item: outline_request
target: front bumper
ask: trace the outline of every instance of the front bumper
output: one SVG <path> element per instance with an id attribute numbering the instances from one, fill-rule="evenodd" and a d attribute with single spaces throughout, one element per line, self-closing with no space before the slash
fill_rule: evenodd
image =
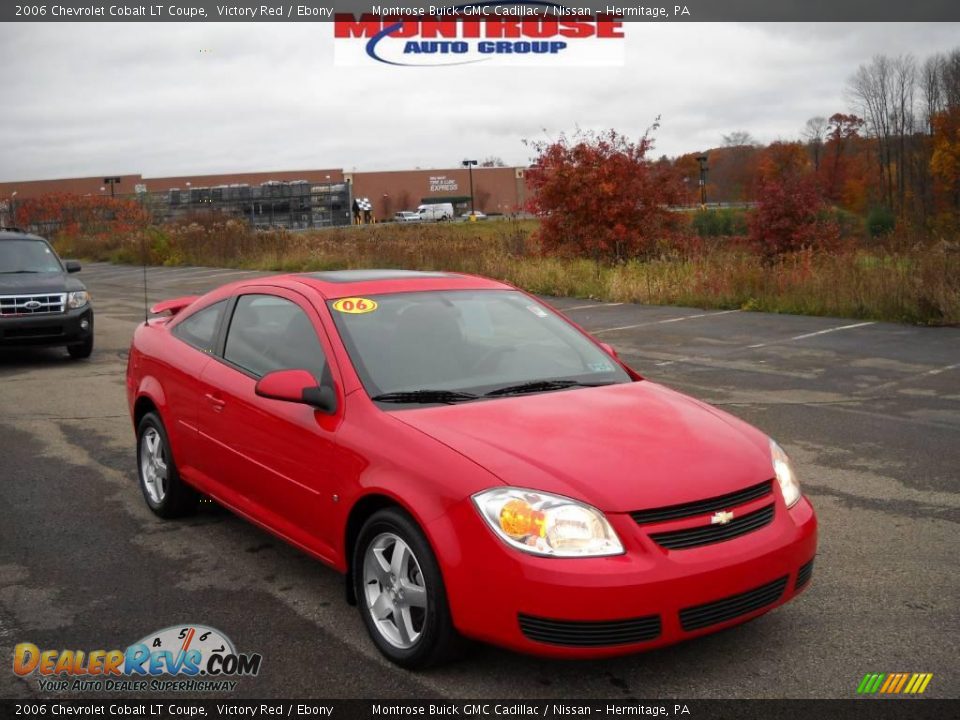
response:
<path id="1" fill-rule="evenodd" d="M 773 523 L 730 541 L 681 550 L 668 550 L 656 544 L 628 514 L 607 515 L 627 550 L 623 555 L 604 558 L 565 559 L 537 557 L 509 548 L 486 527 L 469 501 L 458 504 L 427 529 L 440 560 L 454 623 L 463 635 L 523 652 L 560 657 L 598 657 L 630 653 L 675 643 L 748 621 L 792 599 L 807 586 L 817 545 L 817 521 L 812 507 L 805 497 L 788 510 L 778 495 Z"/>
<path id="2" fill-rule="evenodd" d="M 0 346 L 64 346 L 78 344 L 88 341 L 94 331 L 93 309 L 88 303 L 85 307 L 60 313 L 33 316 L 27 315 L 0 318 Z"/>

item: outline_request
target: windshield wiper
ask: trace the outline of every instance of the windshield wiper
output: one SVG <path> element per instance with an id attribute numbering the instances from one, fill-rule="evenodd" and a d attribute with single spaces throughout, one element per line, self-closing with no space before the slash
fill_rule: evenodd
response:
<path id="1" fill-rule="evenodd" d="M 449 404 L 477 399 L 480 396 L 470 393 L 446 390 L 420 389 L 421 390 L 393 392 L 372 396 L 372 400 L 377 402 L 398 403 L 444 403 Z"/>
<path id="2" fill-rule="evenodd" d="M 506 386 L 486 393 L 485 392 L 484 397 L 492 397 L 559 390 L 574 387 L 595 387 L 614 384 L 610 382 L 586 383 L 574 380 L 546 380 L 542 381 L 535 381 Z"/>
<path id="3" fill-rule="evenodd" d="M 42 272 L 35 270 L 12 270 L 10 271 L 0 271 L 0 273 L 5 274 L 36 274 Z"/>

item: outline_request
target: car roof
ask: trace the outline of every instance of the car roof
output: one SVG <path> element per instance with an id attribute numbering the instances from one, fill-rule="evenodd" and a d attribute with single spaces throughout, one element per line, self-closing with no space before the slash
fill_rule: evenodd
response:
<path id="1" fill-rule="evenodd" d="M 0 241 L 5 240 L 22 240 L 26 239 L 31 240 L 38 240 L 45 241 L 45 239 L 37 235 L 28 232 L 13 228 L 4 228 L 0 228 Z"/>
<path id="2" fill-rule="evenodd" d="M 423 291 L 462 290 L 512 290 L 512 286 L 490 279 L 468 274 L 434 271 L 417 271 L 390 269 L 361 269 L 305 273 L 287 276 L 291 279 L 309 286 L 322 294 L 327 299 L 343 297 Z"/>

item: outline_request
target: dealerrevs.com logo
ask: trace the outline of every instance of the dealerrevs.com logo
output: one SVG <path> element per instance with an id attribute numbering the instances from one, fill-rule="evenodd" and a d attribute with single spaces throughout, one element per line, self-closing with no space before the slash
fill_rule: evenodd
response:
<path id="1" fill-rule="evenodd" d="M 263 657 L 257 653 L 238 653 L 232 641 L 222 632 L 206 625 L 190 624 L 170 627 L 150 634 L 123 650 L 42 649 L 31 642 L 18 643 L 14 648 L 13 669 L 15 674 L 23 678 L 35 675 L 40 692 L 179 692 L 234 691 L 240 678 L 257 676 Z"/>
<path id="2" fill-rule="evenodd" d="M 430 5 L 421 13 L 420 9 L 374 6 L 375 12 L 361 15 L 336 14 L 334 23 L 336 64 L 346 66 L 375 64 L 430 67 L 476 64 L 526 66 L 618 66 L 624 63 L 624 23 L 618 19 L 592 16 L 588 8 L 573 8 L 546 2 L 500 2 L 439 7 Z"/>

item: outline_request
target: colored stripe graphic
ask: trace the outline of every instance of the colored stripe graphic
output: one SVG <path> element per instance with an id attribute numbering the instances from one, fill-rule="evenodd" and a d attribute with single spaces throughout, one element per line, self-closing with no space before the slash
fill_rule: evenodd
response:
<path id="1" fill-rule="evenodd" d="M 857 694 L 923 694 L 933 677 L 933 673 L 866 673 L 857 687 Z"/>

